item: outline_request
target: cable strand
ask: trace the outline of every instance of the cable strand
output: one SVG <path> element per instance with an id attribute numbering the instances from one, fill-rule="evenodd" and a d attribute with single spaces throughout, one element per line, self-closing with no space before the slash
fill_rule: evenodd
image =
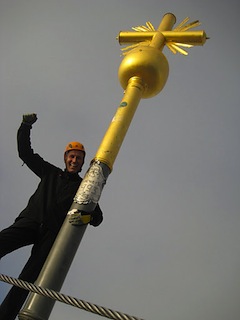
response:
<path id="1" fill-rule="evenodd" d="M 90 303 L 86 301 L 62 294 L 50 289 L 44 288 L 25 281 L 21 279 L 17 279 L 6 275 L 0 274 L 0 281 L 1 281 L 17 286 L 21 288 L 41 295 L 52 299 L 84 310 L 89 312 L 94 313 L 107 318 L 115 320 L 145 320 L 143 319 L 132 316 L 110 309 Z"/>

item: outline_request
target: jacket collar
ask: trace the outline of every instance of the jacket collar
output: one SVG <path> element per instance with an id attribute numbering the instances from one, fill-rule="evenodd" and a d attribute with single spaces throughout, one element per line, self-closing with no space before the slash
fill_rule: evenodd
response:
<path id="1" fill-rule="evenodd" d="M 64 170 L 64 176 L 68 179 L 72 181 L 81 181 L 82 179 L 79 175 L 78 173 L 69 173 L 65 168 Z"/>

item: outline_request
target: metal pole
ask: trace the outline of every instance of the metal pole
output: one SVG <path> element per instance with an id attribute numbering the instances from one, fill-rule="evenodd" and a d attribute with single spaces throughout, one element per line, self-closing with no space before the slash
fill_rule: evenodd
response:
<path id="1" fill-rule="evenodd" d="M 124 95 L 123 101 L 118 108 L 116 113 L 103 140 L 101 145 L 84 178 L 75 197 L 72 205 L 60 231 L 38 278 L 35 283 L 36 285 L 58 291 L 60 290 L 82 238 L 85 232 L 87 225 L 74 225 L 69 222 L 72 211 L 85 212 L 91 212 L 95 207 L 100 197 L 103 188 L 122 143 L 135 112 L 141 97 L 141 92 L 143 88 L 138 78 L 129 79 L 129 85 Z M 23 309 L 19 314 L 19 319 L 24 320 L 47 320 L 56 301 L 42 296 L 35 293 L 31 293 Z M 108 167 L 105 163 L 108 163 Z"/>
<path id="2" fill-rule="evenodd" d="M 40 274 L 35 284 L 39 286 L 51 289 L 56 291 L 60 290 L 87 226 L 85 222 L 75 225 L 71 223 L 71 218 L 73 214 L 78 214 L 84 221 L 84 215 L 81 215 L 82 212 L 89 213 L 94 210 L 100 198 L 104 186 L 108 177 L 112 170 L 116 158 L 141 98 L 149 98 L 158 94 L 163 88 L 167 80 L 169 70 L 167 60 L 161 51 L 165 44 L 166 40 L 161 31 L 171 30 L 176 20 L 174 14 L 168 13 L 163 18 L 156 33 L 154 35 L 149 46 L 140 45 L 133 50 L 129 51 L 121 63 L 119 69 L 119 80 L 125 92 L 122 100 L 115 114 L 94 158 L 91 163 L 89 168 L 80 185 L 70 209 Z M 55 302 L 54 300 L 32 293 L 29 297 L 23 309 L 19 314 L 19 320 L 47 320 L 49 317 Z"/>
<path id="3" fill-rule="evenodd" d="M 62 284 L 64 281 L 67 274 L 69 268 L 82 238 L 86 229 L 87 225 L 77 226 L 70 225 L 66 219 L 57 238 L 53 247 L 35 284 L 56 291 L 60 291 Z M 54 305 L 55 304 L 55 300 L 39 295 L 35 293 L 31 293 L 24 308 L 19 315 L 19 319 L 30 319 L 43 320 L 48 319 Z"/>
<path id="4" fill-rule="evenodd" d="M 131 64 L 124 62 L 128 56 L 124 58 L 119 69 L 119 78 L 122 79 L 125 92 L 123 98 L 91 164 L 78 190 L 68 214 L 38 278 L 34 284 L 57 291 L 61 289 L 63 283 L 84 233 L 87 225 L 76 226 L 71 224 L 69 221 L 72 212 L 89 212 L 93 211 L 101 195 L 102 190 L 111 171 L 115 160 L 139 103 L 142 97 L 148 97 L 156 94 L 164 87 L 168 74 L 168 64 L 166 59 L 160 51 L 150 47 L 150 52 L 146 52 L 142 57 L 142 51 L 133 52 L 133 58 Z M 53 308 L 55 301 L 48 298 L 31 293 L 23 309 L 19 314 L 19 320 L 47 320 Z M 141 69 L 142 63 L 144 66 L 142 71 L 138 77 L 138 69 Z M 169 16 L 164 15 L 163 21 L 168 20 Z"/>

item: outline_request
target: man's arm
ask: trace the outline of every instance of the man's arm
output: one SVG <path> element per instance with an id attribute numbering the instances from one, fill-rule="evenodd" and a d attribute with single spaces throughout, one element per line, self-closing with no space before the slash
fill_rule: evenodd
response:
<path id="1" fill-rule="evenodd" d="M 17 136 L 17 140 L 18 152 L 19 156 L 28 167 L 37 175 L 41 178 L 41 177 L 43 173 L 43 168 L 45 164 L 47 164 L 38 154 L 34 153 L 33 149 L 31 147 L 30 133 L 32 126 L 37 120 L 37 115 L 35 114 L 25 114 L 27 115 L 23 115 L 23 119 L 21 124 L 18 130 Z"/>
<path id="2" fill-rule="evenodd" d="M 31 147 L 30 135 L 30 131 L 32 127 L 33 126 L 31 125 L 37 121 L 37 115 L 35 114 L 25 114 L 27 115 L 23 115 L 23 117 L 21 125 L 18 131 L 17 136 L 18 150 L 19 156 L 23 161 L 27 163 L 27 160 L 32 157 L 33 153 L 33 151 Z"/>

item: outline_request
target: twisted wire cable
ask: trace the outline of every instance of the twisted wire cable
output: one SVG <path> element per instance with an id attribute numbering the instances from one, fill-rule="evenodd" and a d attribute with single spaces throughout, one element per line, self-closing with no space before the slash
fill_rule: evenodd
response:
<path id="1" fill-rule="evenodd" d="M 0 281 L 2 281 L 19 287 L 24 289 L 58 301 L 84 310 L 89 312 L 94 313 L 107 318 L 115 320 L 143 320 L 143 319 L 132 316 L 110 309 L 90 303 L 89 302 L 72 297 L 56 292 L 53 290 L 34 285 L 23 280 L 10 277 L 6 275 L 0 274 Z"/>

